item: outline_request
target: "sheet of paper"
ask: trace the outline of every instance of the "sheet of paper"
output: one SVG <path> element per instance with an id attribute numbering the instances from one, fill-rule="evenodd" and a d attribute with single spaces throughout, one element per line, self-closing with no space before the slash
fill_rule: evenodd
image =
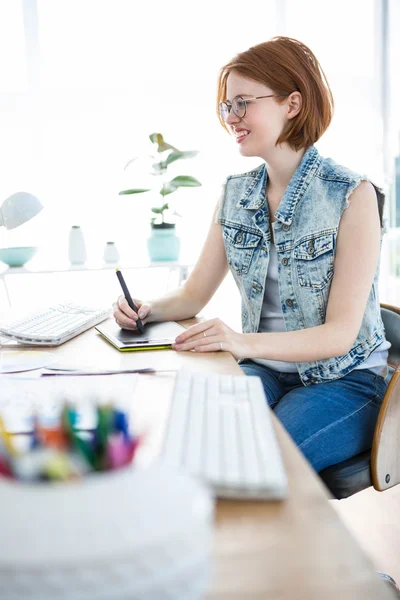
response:
<path id="1" fill-rule="evenodd" d="M 21 350 L 13 349 L 11 350 L 0 350 L 0 373 L 14 373 L 39 369 L 53 364 L 56 360 L 55 353 L 31 350 Z"/>
<path id="2" fill-rule="evenodd" d="M 42 424 L 50 427 L 58 422 L 64 402 L 68 401 L 74 405 L 78 414 L 77 428 L 89 429 L 94 426 L 95 412 L 94 408 L 97 403 L 110 403 L 124 410 L 129 410 L 135 393 L 138 375 L 134 374 L 125 375 L 77 377 L 50 377 L 46 378 L 34 377 L 0 376 L 0 412 L 3 418 L 6 429 L 10 432 L 24 432 L 32 430 L 33 420 L 33 415 L 37 414 Z"/>

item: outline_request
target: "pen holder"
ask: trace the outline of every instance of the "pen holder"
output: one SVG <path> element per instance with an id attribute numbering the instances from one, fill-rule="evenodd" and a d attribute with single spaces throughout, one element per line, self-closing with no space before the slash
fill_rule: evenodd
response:
<path id="1" fill-rule="evenodd" d="M 126 468 L 119 471 L 96 474 L 74 483 L 29 485 L 0 477 L 0 495 L 1 499 L 0 524 L 3 551 L 0 555 L 0 597 L 9 600 L 49 600 L 68 599 L 101 600 L 131 598 L 138 600 L 182 598 L 192 600 L 202 598 L 209 584 L 212 537 L 213 503 L 209 490 L 193 479 L 157 463 L 145 470 Z"/>

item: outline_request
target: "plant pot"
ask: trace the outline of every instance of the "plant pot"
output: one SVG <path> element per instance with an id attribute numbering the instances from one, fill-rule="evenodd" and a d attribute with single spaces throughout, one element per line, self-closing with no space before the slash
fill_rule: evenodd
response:
<path id="1" fill-rule="evenodd" d="M 179 257 L 180 247 L 180 240 L 176 233 L 175 224 L 165 223 L 159 224 L 151 224 L 151 234 L 147 241 L 148 252 L 151 262 L 164 261 L 177 261 Z"/>

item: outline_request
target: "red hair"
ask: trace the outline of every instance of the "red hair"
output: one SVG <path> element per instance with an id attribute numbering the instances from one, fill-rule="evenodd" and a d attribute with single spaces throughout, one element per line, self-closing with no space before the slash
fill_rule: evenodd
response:
<path id="1" fill-rule="evenodd" d="M 286 142 L 296 151 L 302 148 L 307 148 L 315 143 L 327 129 L 332 119 L 334 104 L 332 93 L 324 73 L 318 61 L 309 48 L 297 40 L 287 37 L 277 36 L 266 42 L 256 45 L 237 55 L 220 70 L 217 95 L 218 116 L 223 127 L 228 130 L 226 125 L 219 115 L 219 103 L 226 100 L 226 87 L 229 74 L 234 71 L 247 78 L 262 83 L 279 95 L 288 96 L 294 91 L 300 92 L 302 97 L 302 105 L 298 115 L 290 120 L 276 142 L 277 145 Z"/>

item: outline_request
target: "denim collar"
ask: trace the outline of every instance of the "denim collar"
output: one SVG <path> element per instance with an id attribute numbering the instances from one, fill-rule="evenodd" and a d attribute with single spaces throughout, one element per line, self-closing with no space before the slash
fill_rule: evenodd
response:
<path id="1" fill-rule="evenodd" d="M 307 188 L 313 179 L 321 163 L 322 159 L 315 147 L 311 146 L 305 153 L 299 165 L 293 175 L 275 214 L 276 219 L 287 224 L 291 224 L 296 206 L 303 196 Z M 237 207 L 247 209 L 260 209 L 265 203 L 265 193 L 268 177 L 265 163 L 260 167 L 252 172 L 253 178 L 240 201 L 238 202 Z"/>

